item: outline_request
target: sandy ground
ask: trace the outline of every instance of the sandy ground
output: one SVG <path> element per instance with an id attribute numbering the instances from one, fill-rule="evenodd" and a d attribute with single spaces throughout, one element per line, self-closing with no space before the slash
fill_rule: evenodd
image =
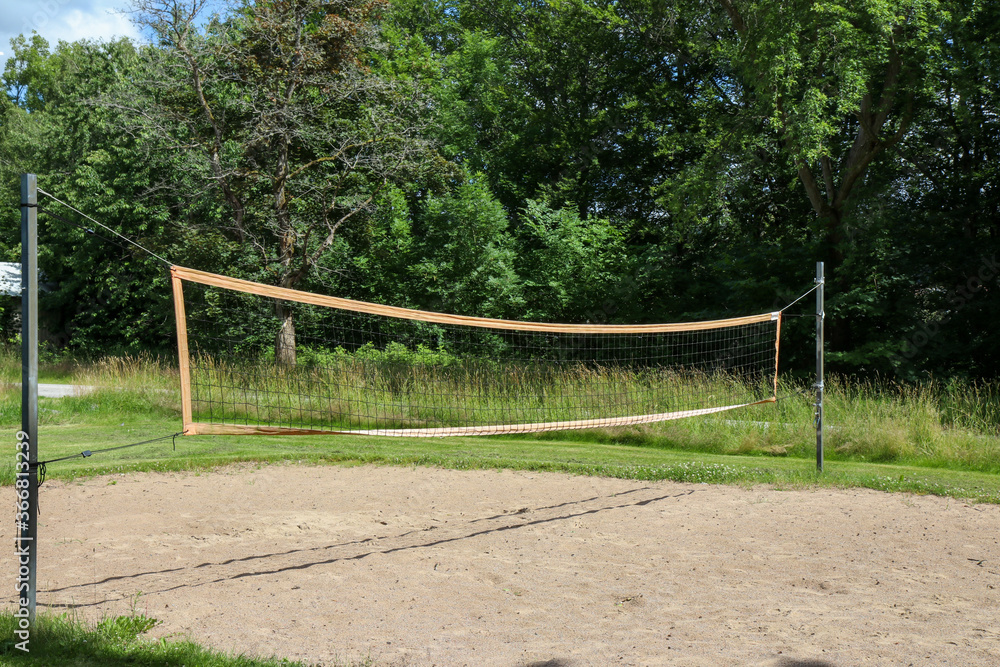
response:
<path id="1" fill-rule="evenodd" d="M 70 483 L 48 480 L 41 491 L 39 607 L 76 612 L 91 620 L 135 610 L 163 620 L 155 635 L 184 636 L 229 652 L 282 656 L 324 665 L 367 658 L 390 665 L 498 665 L 564 667 L 588 665 L 749 665 L 808 667 L 860 665 L 1000 665 L 1000 508 L 945 499 L 861 491 L 779 491 L 501 471 L 458 471 L 423 468 L 255 466 L 240 465 L 210 473 L 128 474 Z M 5 548 L 0 569 L 14 573 L 13 553 Z M 14 522 L 7 521 L 0 535 L 10 545 Z"/>

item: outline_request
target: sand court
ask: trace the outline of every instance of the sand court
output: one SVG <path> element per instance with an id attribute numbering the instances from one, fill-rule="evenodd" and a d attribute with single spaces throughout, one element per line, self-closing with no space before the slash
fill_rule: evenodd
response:
<path id="1" fill-rule="evenodd" d="M 1000 507 L 946 499 L 860 490 L 784 490 L 621 480 L 547 473 L 446 470 L 420 467 L 240 465 L 199 473 L 130 473 L 74 482 L 46 480 L 40 495 L 39 609 L 75 612 L 90 620 L 133 610 L 162 620 L 151 636 L 183 636 L 225 651 L 286 657 L 323 665 L 369 658 L 386 665 L 713 665 L 1000 665 Z M 13 549 L 7 549 L 0 567 L 14 573 Z M 4 523 L 5 539 L 13 543 L 13 522 Z"/>

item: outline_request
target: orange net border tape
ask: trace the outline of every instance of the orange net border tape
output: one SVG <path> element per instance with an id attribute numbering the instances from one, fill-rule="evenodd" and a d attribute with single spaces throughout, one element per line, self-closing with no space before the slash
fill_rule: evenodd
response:
<path id="1" fill-rule="evenodd" d="M 683 323 L 636 325 L 608 325 L 537 323 L 464 316 L 409 309 L 333 297 L 257 283 L 177 266 L 172 266 L 171 274 L 178 279 L 283 300 L 389 317 L 445 324 L 498 329 L 559 333 L 599 333 L 618 334 L 641 333 L 662 333 L 716 329 L 769 321 L 780 320 L 780 312 L 773 312 L 750 316 L 719 320 Z"/>

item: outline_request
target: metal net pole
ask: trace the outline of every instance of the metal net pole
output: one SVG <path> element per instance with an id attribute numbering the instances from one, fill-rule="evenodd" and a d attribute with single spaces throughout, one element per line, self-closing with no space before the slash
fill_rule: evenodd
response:
<path id="1" fill-rule="evenodd" d="M 22 427 L 19 433 L 16 460 L 17 541 L 16 546 L 18 570 L 17 582 L 19 626 L 25 618 L 29 627 L 34 623 L 36 606 L 38 463 L 38 304 L 37 225 L 37 177 L 32 174 L 23 174 L 21 180 L 21 235 L 22 255 L 21 278 L 22 305 L 21 320 L 22 354 Z M 27 633 L 26 627 L 20 630 Z"/>
<path id="2" fill-rule="evenodd" d="M 816 456 L 817 470 L 822 473 L 824 465 L 823 438 L 823 411 L 824 389 L 824 351 L 825 289 L 824 262 L 817 262 L 816 273 L 816 380 L 815 388 L 816 392 L 815 416 L 816 426 Z"/>

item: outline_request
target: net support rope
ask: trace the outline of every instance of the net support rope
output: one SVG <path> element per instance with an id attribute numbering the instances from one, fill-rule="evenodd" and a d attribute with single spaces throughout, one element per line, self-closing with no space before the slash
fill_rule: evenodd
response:
<path id="1" fill-rule="evenodd" d="M 173 439 L 174 443 L 174 449 L 176 449 L 176 438 L 184 433 L 178 432 L 173 434 L 134 443 L 93 450 L 83 450 L 76 454 L 41 461 L 37 463 L 38 479 L 38 485 L 41 486 L 45 479 L 47 471 L 47 465 L 53 463 L 66 461 L 79 458 L 88 458 L 94 455 L 158 442 L 168 439 Z"/>
<path id="2" fill-rule="evenodd" d="M 167 266 L 172 265 L 169 261 L 145 247 L 103 223 L 84 213 L 78 209 L 56 197 L 52 194 L 38 188 L 38 192 L 44 195 L 102 228 L 161 262 Z M 49 211 L 48 214 L 74 226 L 79 226 L 56 215 Z M 93 234 L 92 230 L 84 230 Z M 106 241 L 110 242 L 107 238 Z"/>

